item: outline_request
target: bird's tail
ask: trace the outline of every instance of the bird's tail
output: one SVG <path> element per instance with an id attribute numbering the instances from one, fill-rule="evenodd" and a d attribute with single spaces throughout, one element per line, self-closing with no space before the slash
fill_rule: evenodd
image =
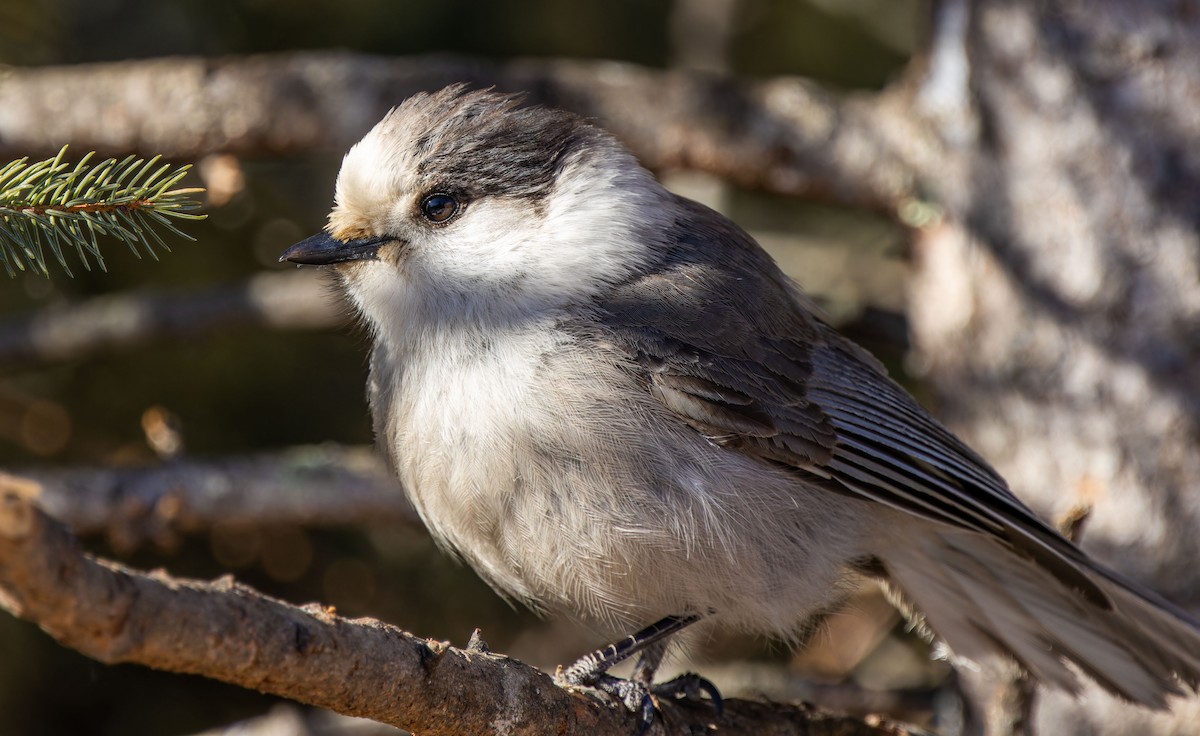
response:
<path id="1" fill-rule="evenodd" d="M 1166 697 L 1187 687 L 1194 691 L 1200 678 L 1200 631 L 1194 618 L 1100 566 L 1076 561 L 1070 563 L 1103 592 L 1101 599 L 1075 591 L 1029 557 L 1006 548 L 1002 542 L 979 533 L 929 525 L 926 535 L 890 546 L 880 558 L 900 596 L 957 657 L 978 661 L 995 654 L 1007 655 L 1044 684 L 1076 693 L 1080 684 L 1068 663 L 1107 689 L 1130 701 L 1157 708 L 1166 707 Z"/>

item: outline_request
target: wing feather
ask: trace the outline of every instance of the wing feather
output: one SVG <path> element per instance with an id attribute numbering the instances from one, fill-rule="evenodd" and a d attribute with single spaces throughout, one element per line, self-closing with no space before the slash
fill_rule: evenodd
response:
<path id="1" fill-rule="evenodd" d="M 799 291 L 743 231 L 704 207 L 685 202 L 688 216 L 670 236 L 673 249 L 658 270 L 618 285 L 596 305 L 609 332 L 602 339 L 623 349 L 648 387 L 673 413 L 720 445 L 833 482 L 843 490 L 931 520 L 990 535 L 1037 560 L 1056 577 L 1106 607 L 1107 596 L 1080 570 L 1090 567 L 1082 553 L 1025 507 L 989 465 L 936 421 L 888 377 L 878 362 L 812 315 Z M 751 306 L 725 291 L 733 281 L 756 300 Z M 712 261 L 712 240 L 721 240 L 721 262 Z"/>

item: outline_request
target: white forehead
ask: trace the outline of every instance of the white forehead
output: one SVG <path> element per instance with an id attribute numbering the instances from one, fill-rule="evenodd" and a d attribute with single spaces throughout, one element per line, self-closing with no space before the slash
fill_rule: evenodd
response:
<path id="1" fill-rule="evenodd" d="M 417 186 L 416 160 L 412 152 L 414 139 L 412 127 L 401 113 L 401 109 L 393 109 L 359 142 L 347 152 L 337 178 L 335 198 L 338 208 L 350 208 L 369 212 L 382 210 L 400 194 Z"/>

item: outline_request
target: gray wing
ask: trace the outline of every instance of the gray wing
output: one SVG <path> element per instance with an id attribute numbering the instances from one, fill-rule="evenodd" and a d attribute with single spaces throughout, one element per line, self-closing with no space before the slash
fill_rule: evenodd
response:
<path id="1" fill-rule="evenodd" d="M 1081 552 L 1026 508 L 988 465 L 919 406 L 868 354 L 842 337 L 807 310 L 799 292 L 749 236 L 719 214 L 682 199 L 687 215 L 669 236 L 670 255 L 659 269 L 617 286 L 597 304 L 608 332 L 602 337 L 628 354 L 648 389 L 685 422 L 721 446 L 831 482 L 836 488 L 931 520 L 992 535 L 1036 559 L 1042 566 L 1104 607 L 1107 597 L 1078 569 L 1091 567 Z M 737 295 L 728 294 L 727 285 L 736 284 Z"/>

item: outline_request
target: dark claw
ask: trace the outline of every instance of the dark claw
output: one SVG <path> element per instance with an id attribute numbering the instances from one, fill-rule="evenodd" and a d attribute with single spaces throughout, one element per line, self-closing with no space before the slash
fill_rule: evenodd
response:
<path id="1" fill-rule="evenodd" d="M 719 718 L 723 713 L 723 699 L 715 685 L 709 680 L 694 673 L 685 673 L 669 681 L 653 686 L 652 691 L 654 695 L 660 698 L 681 699 L 698 702 L 703 699 L 702 695 L 707 694 L 713 705 L 716 714 Z"/>

